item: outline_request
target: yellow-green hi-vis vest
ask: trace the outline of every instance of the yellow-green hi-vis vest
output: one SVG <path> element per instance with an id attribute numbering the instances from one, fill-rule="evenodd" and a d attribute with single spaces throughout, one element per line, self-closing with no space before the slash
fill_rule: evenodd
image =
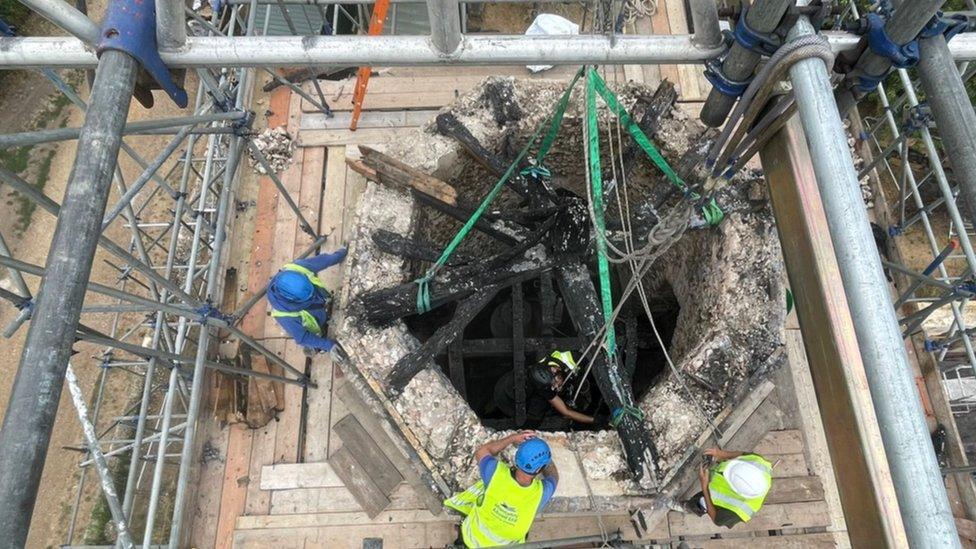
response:
<path id="1" fill-rule="evenodd" d="M 466 515 L 461 527 L 461 534 L 466 546 L 473 548 L 501 546 L 524 543 L 543 496 L 543 484 L 537 477 L 528 487 L 521 486 L 513 477 L 508 469 L 500 463 L 488 485 L 480 480 L 466 490 L 444 501 L 444 505 Z"/>
<path id="2" fill-rule="evenodd" d="M 306 310 L 296 311 L 281 311 L 273 309 L 271 313 L 271 317 L 300 317 L 303 327 L 309 332 L 317 336 L 322 336 L 322 330 L 314 316 Z M 282 270 L 287 270 L 297 272 L 307 277 L 311 284 L 324 292 L 327 297 L 329 294 L 324 284 L 315 273 L 306 268 L 294 263 L 289 263 L 282 267 Z"/>
<path id="3" fill-rule="evenodd" d="M 720 463 L 712 469 L 708 486 L 710 495 L 713 505 L 732 511 L 744 522 L 748 522 L 762 506 L 766 494 L 750 499 L 739 495 L 732 487 L 725 477 L 723 473 L 733 460 L 728 460 Z M 771 485 L 772 479 L 772 463 L 757 455 L 744 455 L 734 459 L 751 463 L 760 468 Z"/>

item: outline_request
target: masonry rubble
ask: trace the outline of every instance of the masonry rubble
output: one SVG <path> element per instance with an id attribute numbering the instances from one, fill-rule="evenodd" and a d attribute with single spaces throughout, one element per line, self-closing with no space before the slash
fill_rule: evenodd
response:
<path id="1" fill-rule="evenodd" d="M 738 398 L 766 372 L 778 366 L 785 319 L 785 276 L 774 225 L 758 173 L 746 170 L 718 195 L 727 218 L 716 228 L 707 228 L 700 219 L 659 261 L 644 281 L 650 292 L 669 286 L 681 307 L 670 348 L 675 370 L 666 369 L 638 402 L 658 450 L 658 469 L 667 474 L 684 465 L 688 450 L 708 427 L 708 421 Z M 420 214 L 422 208 L 403 192 L 370 182 L 364 193 L 346 267 L 344 307 L 335 323 L 336 333 L 358 368 L 382 387 L 394 364 L 421 344 L 400 321 L 381 329 L 359 319 L 354 302 L 364 292 L 392 286 L 417 277 L 407 260 L 379 251 L 369 235 L 379 228 L 410 236 L 426 228 L 417 225 L 438 223 L 438 218 Z M 434 363 L 409 382 L 391 402 L 449 486 L 459 490 L 476 480 L 477 470 L 472 453 L 481 443 L 504 434 L 487 429 Z M 587 484 L 600 496 L 610 496 L 609 505 L 626 506 L 626 496 L 650 496 L 632 482 L 616 431 L 546 433 L 559 465 L 576 471 L 567 475 Z M 480 90 L 474 90 L 448 107 L 487 148 L 498 151 L 508 139 L 521 144 L 544 119 L 562 92 L 561 85 L 537 81 L 525 82 L 505 79 L 522 114 L 520 118 L 500 126 Z M 459 194 L 476 202 L 494 183 L 451 141 L 430 125 L 386 148 L 386 153 L 455 185 Z M 575 94 L 549 164 L 555 185 L 581 194 L 584 190 L 581 146 L 582 94 Z M 703 126 L 676 108 L 666 117 L 653 137 L 671 165 L 706 134 Z M 641 166 L 627 183 L 635 194 L 666 183 L 649 168 Z M 616 91 L 627 108 L 654 91 L 628 83 Z M 586 498 L 586 491 L 569 489 L 560 492 L 564 499 Z M 429 234 L 452 236 L 458 225 L 452 222 Z M 602 122 L 610 117 L 602 111 Z"/>
<path id="2" fill-rule="evenodd" d="M 262 152 L 274 173 L 279 173 L 291 165 L 295 146 L 292 138 L 284 127 L 267 128 L 251 140 L 258 149 Z M 249 149 L 248 154 L 251 167 L 259 174 L 266 175 L 267 171 Z"/>

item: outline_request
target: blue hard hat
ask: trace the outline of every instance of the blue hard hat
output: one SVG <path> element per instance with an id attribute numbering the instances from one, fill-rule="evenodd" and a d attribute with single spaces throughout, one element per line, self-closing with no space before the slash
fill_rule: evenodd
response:
<path id="1" fill-rule="evenodd" d="M 523 471 L 530 474 L 535 474 L 551 462 L 551 453 L 549 445 L 543 440 L 538 438 L 531 438 L 520 445 L 516 451 L 515 460 L 516 466 Z"/>
<path id="2" fill-rule="evenodd" d="M 277 273 L 274 282 L 275 289 L 284 297 L 291 301 L 298 302 L 302 302 L 307 300 L 312 297 L 314 288 L 311 282 L 304 274 L 288 270 Z"/>

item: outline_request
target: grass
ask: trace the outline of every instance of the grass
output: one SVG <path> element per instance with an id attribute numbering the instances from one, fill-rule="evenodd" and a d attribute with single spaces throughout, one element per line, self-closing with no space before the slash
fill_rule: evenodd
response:
<path id="1" fill-rule="evenodd" d="M 107 526 L 112 520 L 111 512 L 104 495 L 100 495 L 99 500 L 92 509 L 90 521 L 86 527 L 83 536 L 83 543 L 87 545 L 111 545 L 116 540 L 108 538 Z M 129 452 L 119 456 L 110 467 L 113 483 L 118 494 L 123 493 L 128 474 Z"/>
<path id="2" fill-rule="evenodd" d="M 51 168 L 56 149 L 45 146 L 27 146 L 14 149 L 0 150 L 0 164 L 9 170 L 22 176 L 28 177 L 28 171 L 32 172 L 35 187 L 42 192 L 49 179 Z M 68 123 L 64 110 L 71 102 L 64 94 L 56 93 L 30 125 L 30 130 L 47 128 L 52 126 L 63 127 Z M 17 219 L 13 230 L 18 236 L 22 236 L 29 226 L 36 206 L 32 201 L 13 191 L 10 196 L 16 204 L 16 212 Z M 77 80 L 77 76 L 73 75 L 68 77 L 69 83 L 75 84 L 70 80 Z M 0 0 L 1 5 L 5 0 Z"/>

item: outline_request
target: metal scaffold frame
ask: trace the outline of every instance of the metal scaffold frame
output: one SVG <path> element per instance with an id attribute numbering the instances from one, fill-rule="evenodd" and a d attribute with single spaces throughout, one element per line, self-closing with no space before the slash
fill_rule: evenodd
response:
<path id="1" fill-rule="evenodd" d="M 487 0 L 426 0 L 433 28 L 429 36 L 265 36 L 257 15 L 272 0 L 230 0 L 207 20 L 177 0 L 155 0 L 151 49 L 135 51 L 112 42 L 119 33 L 107 23 L 104 29 L 62 0 L 21 0 L 25 5 L 65 30 L 70 37 L 0 37 L 0 69 L 38 69 L 86 115 L 83 127 L 0 135 L 2 149 L 76 139 L 85 153 L 76 159 L 63 204 L 56 203 L 19 176 L 0 166 L 0 181 L 59 219 L 48 260 L 43 267 L 15 259 L 0 234 L 0 267 L 9 271 L 14 290 L 0 289 L 0 298 L 21 310 L 2 335 L 29 330 L 0 441 L 0 535 L 14 546 L 25 542 L 62 385 L 67 382 L 84 435 L 80 479 L 65 545 L 77 542 L 77 513 L 94 469 L 123 546 L 184 543 L 191 482 L 200 447 L 197 435 L 206 370 L 314 387 L 314 382 L 236 326 L 263 298 L 263 290 L 252 294 L 235 312 L 218 310 L 241 159 L 248 153 L 263 167 L 304 231 L 315 238 L 307 256 L 323 242 L 252 141 L 251 94 L 257 71 L 264 72 L 328 114 L 328 103 L 317 86 L 313 95 L 274 72 L 274 68 L 331 65 L 435 65 L 705 63 L 726 53 L 714 0 L 690 0 L 695 35 L 661 36 L 590 35 L 538 37 L 465 34 L 464 5 Z M 928 338 L 945 383 L 973 376 L 976 355 L 964 312 L 975 293 L 976 254 L 970 240 L 976 209 L 976 189 L 953 187 L 939 153 L 945 151 L 955 172 L 976 174 L 976 151 L 971 146 L 976 119 L 971 105 L 937 93 L 941 82 L 956 91 L 974 72 L 954 63 L 976 59 L 976 36 L 961 34 L 947 43 L 941 35 L 921 39 L 921 75 L 941 137 L 941 148 L 921 110 L 910 72 L 897 69 L 904 96 L 890 103 L 882 83 L 877 88 L 884 113 L 882 120 L 864 120 L 862 137 L 877 157 L 856 172 L 841 121 L 848 109 L 866 96 L 841 83 L 836 104 L 828 67 L 817 57 L 796 61 L 788 72 L 814 167 L 872 395 L 908 540 L 921 546 L 951 546 L 955 534 L 940 472 L 934 460 L 903 343 L 938 306 L 950 305 L 952 328 L 943 338 Z M 857 181 L 881 169 L 902 187 L 890 209 L 898 213 L 893 237 L 920 224 L 934 259 L 923 273 L 889 260 L 883 266 L 912 281 L 903 293 L 891 300 L 864 211 L 851 216 L 851 201 L 861 202 Z M 193 70 L 199 80 L 191 113 L 184 117 L 125 123 L 139 68 L 147 70 L 179 104 L 181 95 L 165 69 Z M 285 372 L 281 376 L 242 369 L 213 358 L 217 331 L 226 332 Z M 134 376 L 143 385 L 138 405 L 115 417 L 101 417 L 105 393 L 113 376 Z M 889 19 L 889 37 L 915 37 L 942 2 L 920 1 Z M 93 360 L 101 368 L 93 397 L 86 403 L 74 372 L 90 365 L 79 357 L 67 364 L 76 340 L 104 348 Z M 97 246 L 109 254 L 120 277 L 114 287 L 88 280 Z M 88 104 L 55 70 L 66 68 L 97 69 Z M 756 0 L 751 13 L 764 27 L 775 28 L 793 2 Z M 125 141 L 125 135 L 171 135 L 154 159 L 141 158 Z M 919 179 L 911 167 L 906 130 L 920 135 L 931 171 Z M 736 101 L 714 91 L 702 111 L 707 123 L 719 126 Z M 760 56 L 733 49 L 728 56 L 730 76 L 741 79 L 751 74 Z M 847 31 L 822 32 L 834 53 L 856 50 L 863 38 Z M 854 69 L 873 75 L 887 72 L 891 63 L 868 50 L 859 56 Z M 144 170 L 137 179 L 126 182 L 116 162 L 121 151 Z M 795 18 L 792 39 L 815 33 L 804 12 Z M 111 329 L 105 334 L 85 325 L 92 315 L 111 315 Z M 944 207 L 951 234 L 937 234 L 931 218 Z M 955 412 L 972 411 L 976 402 L 970 397 L 949 402 Z M 112 462 L 128 471 L 121 491 L 114 487 Z M 105 236 L 105 229 L 122 226 L 129 240 L 119 243 Z M 145 525 L 134 531 L 129 522 L 135 508 L 145 509 Z M 277 0 L 277 10 L 289 4 L 337 4 L 331 1 Z M 915 118 L 905 127 L 895 113 L 903 104 Z M 932 201 L 923 190 L 926 182 L 937 184 L 940 197 Z M 113 303 L 84 303 L 87 293 L 109 297 Z M 35 297 L 23 277 L 42 277 Z M 920 311 L 904 316 L 906 302 L 922 304 Z M 135 339 L 143 328 L 151 332 L 147 343 Z M 167 174 L 160 171 L 174 155 L 178 160 Z M 950 237 L 963 253 L 946 252 Z M 341 0 L 339 4 L 370 4 L 370 0 Z M 108 204 L 113 184 L 121 198 Z M 366 29 L 359 9 L 355 28 Z M 958 194 L 973 208 L 959 209 Z M 168 532 L 158 526 L 170 516 Z"/>

